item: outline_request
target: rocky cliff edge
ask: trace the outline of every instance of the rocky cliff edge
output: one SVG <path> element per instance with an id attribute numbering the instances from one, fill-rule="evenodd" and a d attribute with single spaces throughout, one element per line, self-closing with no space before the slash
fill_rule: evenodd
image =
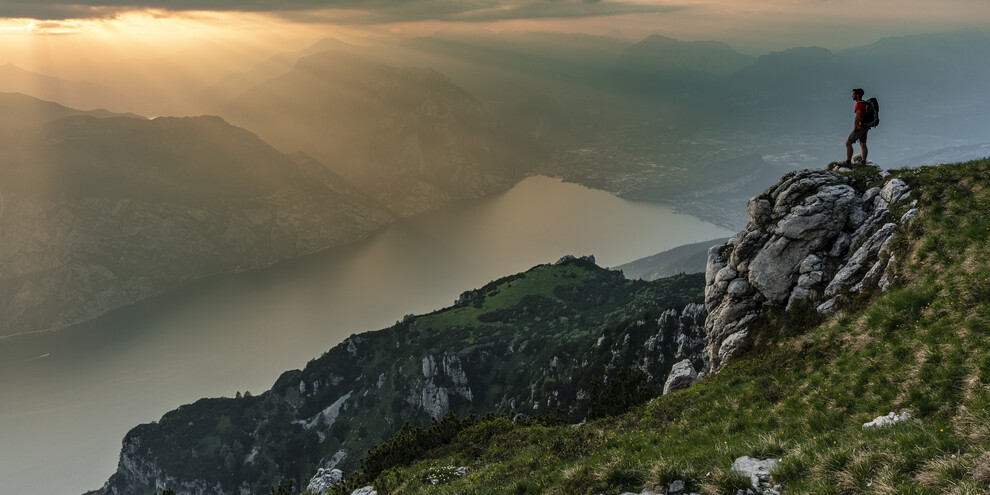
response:
<path id="1" fill-rule="evenodd" d="M 762 194 L 751 199 L 747 206 L 749 221 L 747 227 L 726 243 L 709 249 L 706 271 L 705 305 L 709 313 L 706 320 L 707 351 L 711 369 L 717 372 L 733 354 L 750 343 L 750 328 L 771 308 L 791 308 L 800 303 L 825 314 L 835 311 L 843 299 L 854 294 L 877 289 L 885 290 L 893 280 L 888 268 L 892 263 L 891 243 L 901 225 L 916 216 L 909 186 L 899 178 L 883 182 L 879 172 L 865 166 L 856 171 L 850 174 L 823 170 L 806 170 L 789 173 Z"/>

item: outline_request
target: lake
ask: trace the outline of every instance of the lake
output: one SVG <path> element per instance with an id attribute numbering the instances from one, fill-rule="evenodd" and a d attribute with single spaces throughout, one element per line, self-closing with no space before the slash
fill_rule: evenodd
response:
<path id="1" fill-rule="evenodd" d="M 213 277 L 60 332 L 0 342 L 0 493 L 77 494 L 100 487 L 116 468 L 122 437 L 135 425 L 159 419 L 165 412 L 202 397 L 229 396 L 248 390 L 256 395 L 268 389 L 282 371 L 300 368 L 351 334 L 387 327 L 407 314 L 420 314 L 451 305 L 461 292 L 568 254 L 595 255 L 600 266 L 615 266 L 681 245 L 735 234 L 690 216 L 677 214 L 667 205 L 626 201 L 606 193 L 544 177 L 530 177 L 503 194 L 461 203 L 392 224 L 364 241 L 322 252 L 262 270 Z"/>

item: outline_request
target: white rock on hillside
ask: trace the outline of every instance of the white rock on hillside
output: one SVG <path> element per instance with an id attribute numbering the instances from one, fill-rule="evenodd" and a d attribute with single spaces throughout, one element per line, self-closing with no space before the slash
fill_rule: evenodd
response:
<path id="1" fill-rule="evenodd" d="M 770 458 L 762 460 L 747 456 L 743 456 L 736 459 L 733 463 L 731 469 L 736 472 L 750 479 L 751 485 L 755 488 L 762 492 L 764 489 L 769 488 L 770 480 L 770 473 L 779 463 L 778 459 L 774 458 Z"/>
<path id="2" fill-rule="evenodd" d="M 342 471 L 338 469 L 329 469 L 319 468 L 315 476 L 310 481 L 306 489 L 316 494 L 323 494 L 336 486 L 342 484 L 344 480 Z"/>
<path id="3" fill-rule="evenodd" d="M 697 374 L 690 360 L 686 359 L 675 364 L 669 374 L 663 389 L 663 394 L 665 395 L 674 390 L 686 388 L 693 384 L 697 379 Z"/>
<path id="4" fill-rule="evenodd" d="M 872 421 L 863 424 L 862 428 L 866 429 L 877 428 L 892 425 L 901 422 L 913 419 L 913 416 L 908 412 L 903 412 L 900 416 L 893 412 L 889 412 L 886 416 L 879 416 Z"/>

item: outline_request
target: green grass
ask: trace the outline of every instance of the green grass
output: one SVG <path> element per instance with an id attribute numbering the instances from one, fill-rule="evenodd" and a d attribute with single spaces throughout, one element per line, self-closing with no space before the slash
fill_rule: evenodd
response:
<path id="1" fill-rule="evenodd" d="M 624 415 L 581 424 L 553 427 L 484 421 L 461 432 L 455 441 L 408 465 L 392 467 L 374 482 L 380 493 L 496 494 L 501 493 L 613 494 L 650 488 L 660 492 L 674 479 L 685 480 L 689 490 L 709 494 L 733 493 L 748 483 L 730 471 L 731 461 L 740 456 L 781 457 L 781 465 L 772 475 L 789 493 L 814 494 L 890 493 L 895 494 L 990 493 L 990 231 L 990 160 L 971 163 L 894 172 L 912 186 L 921 214 L 895 241 L 895 287 L 854 302 L 847 311 L 820 322 L 795 312 L 770 314 L 756 335 L 754 350 L 730 363 L 723 371 L 687 389 L 672 393 Z M 438 466 L 469 466 L 468 476 L 435 486 L 423 483 L 424 475 Z M 860 425 L 888 412 L 910 411 L 918 420 L 879 430 L 863 430 Z"/>

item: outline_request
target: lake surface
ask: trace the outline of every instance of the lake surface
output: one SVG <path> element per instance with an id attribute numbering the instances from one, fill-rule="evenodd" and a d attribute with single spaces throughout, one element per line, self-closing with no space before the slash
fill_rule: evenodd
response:
<path id="1" fill-rule="evenodd" d="M 109 314 L 96 320 L 58 333 L 0 342 L 0 494 L 79 494 L 102 485 L 115 469 L 123 436 L 135 425 L 159 419 L 165 412 L 202 397 L 231 396 L 246 389 L 256 394 L 268 389 L 282 371 L 300 368 L 351 334 L 387 327 L 407 314 L 420 314 L 451 305 L 461 292 L 566 255 L 595 255 L 600 266 L 615 266 L 674 247 L 735 234 L 689 216 L 674 214 L 670 206 L 626 201 L 603 192 L 543 177 L 532 177 L 503 194 L 464 203 L 392 224 L 365 241 L 284 263 L 268 269 L 216 277 Z"/>

